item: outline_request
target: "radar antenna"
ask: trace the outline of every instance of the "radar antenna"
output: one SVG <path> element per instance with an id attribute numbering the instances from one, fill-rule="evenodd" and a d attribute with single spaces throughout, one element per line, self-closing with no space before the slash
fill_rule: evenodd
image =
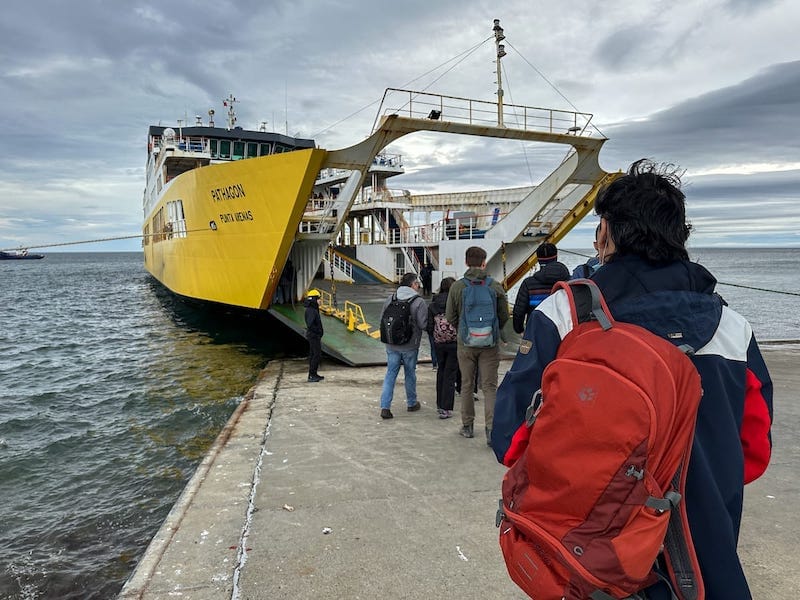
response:
<path id="1" fill-rule="evenodd" d="M 227 129 L 229 130 L 233 129 L 237 120 L 234 109 L 234 105 L 237 101 L 235 97 L 231 94 L 229 94 L 229 97 L 223 101 L 223 105 L 228 108 L 227 117 Z"/>

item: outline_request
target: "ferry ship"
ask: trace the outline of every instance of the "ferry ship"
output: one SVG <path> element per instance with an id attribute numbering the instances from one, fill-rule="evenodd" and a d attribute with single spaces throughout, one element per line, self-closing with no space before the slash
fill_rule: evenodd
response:
<path id="1" fill-rule="evenodd" d="M 487 271 L 509 289 L 534 267 L 538 244 L 558 241 L 591 210 L 598 189 L 616 176 L 601 169 L 597 157 L 606 138 L 590 127 L 592 114 L 503 103 L 500 60 L 505 54 L 503 29 L 494 21 L 498 97 L 492 102 L 399 89 L 386 90 L 372 135 L 352 147 L 330 151 L 316 147 L 314 141 L 261 130 L 247 130 L 237 127 L 233 95 L 227 99 L 226 127 L 215 127 L 211 110 L 206 124 L 198 116 L 193 126 L 150 127 L 148 138 L 147 186 L 145 190 L 143 240 L 146 269 L 160 282 L 180 296 L 236 307 L 261 310 L 301 299 L 320 271 L 334 281 L 397 281 L 401 273 L 431 265 L 434 288 L 443 277 L 462 275 L 465 247 L 478 243 L 488 252 Z M 404 172 L 402 156 L 384 151 L 393 141 L 415 132 L 432 132 L 541 143 L 563 148 L 563 156 L 551 174 L 534 187 L 420 196 L 387 188 L 387 180 Z"/>

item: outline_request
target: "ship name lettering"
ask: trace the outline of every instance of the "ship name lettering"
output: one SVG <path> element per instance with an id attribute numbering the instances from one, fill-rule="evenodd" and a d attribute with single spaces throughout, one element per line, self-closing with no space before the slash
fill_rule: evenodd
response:
<path id="1" fill-rule="evenodd" d="M 219 218 L 222 223 L 228 223 L 249 221 L 253 221 L 254 217 L 251 210 L 247 210 L 245 211 L 237 211 L 234 213 L 220 213 Z"/>
<path id="2" fill-rule="evenodd" d="M 213 201 L 217 202 L 245 197 L 246 195 L 242 184 L 238 183 L 232 185 L 220 188 L 213 188 L 210 192 Z"/>

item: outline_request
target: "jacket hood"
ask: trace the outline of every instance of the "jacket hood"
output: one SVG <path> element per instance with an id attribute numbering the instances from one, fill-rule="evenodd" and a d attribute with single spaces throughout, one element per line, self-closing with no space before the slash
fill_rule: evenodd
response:
<path id="1" fill-rule="evenodd" d="M 481 280 L 487 278 L 488 274 L 485 269 L 477 267 L 469 267 L 463 276 L 469 279 L 474 279 Z"/>
<path id="2" fill-rule="evenodd" d="M 397 299 L 403 301 L 408 300 L 419 294 L 412 288 L 407 286 L 401 286 L 396 290 Z"/>

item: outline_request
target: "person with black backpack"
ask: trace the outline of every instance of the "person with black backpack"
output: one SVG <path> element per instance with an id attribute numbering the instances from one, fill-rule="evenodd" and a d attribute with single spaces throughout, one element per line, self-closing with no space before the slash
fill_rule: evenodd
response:
<path id="1" fill-rule="evenodd" d="M 490 441 L 498 379 L 500 331 L 509 318 L 508 303 L 505 291 L 499 282 L 488 276 L 486 269 L 486 250 L 477 246 L 466 249 L 465 260 L 467 269 L 463 278 L 453 283 L 448 296 L 445 315 L 447 321 L 458 326 L 457 355 L 462 378 L 462 385 L 461 404 L 462 427 L 459 433 L 466 438 L 473 438 L 475 417 L 474 396 L 468 392 L 478 371 L 480 375 L 480 387 L 484 394 L 484 409 L 486 444 Z"/>
<path id="2" fill-rule="evenodd" d="M 387 356 L 387 368 L 381 394 L 381 419 L 393 419 L 391 408 L 395 383 L 401 364 L 404 369 L 404 383 L 408 412 L 420 411 L 421 406 L 417 399 L 416 382 L 416 366 L 422 332 L 426 330 L 428 313 L 426 304 L 419 294 L 421 285 L 416 273 L 407 273 L 402 276 L 398 289 L 384 302 L 380 326 L 381 341 L 385 344 Z"/>

